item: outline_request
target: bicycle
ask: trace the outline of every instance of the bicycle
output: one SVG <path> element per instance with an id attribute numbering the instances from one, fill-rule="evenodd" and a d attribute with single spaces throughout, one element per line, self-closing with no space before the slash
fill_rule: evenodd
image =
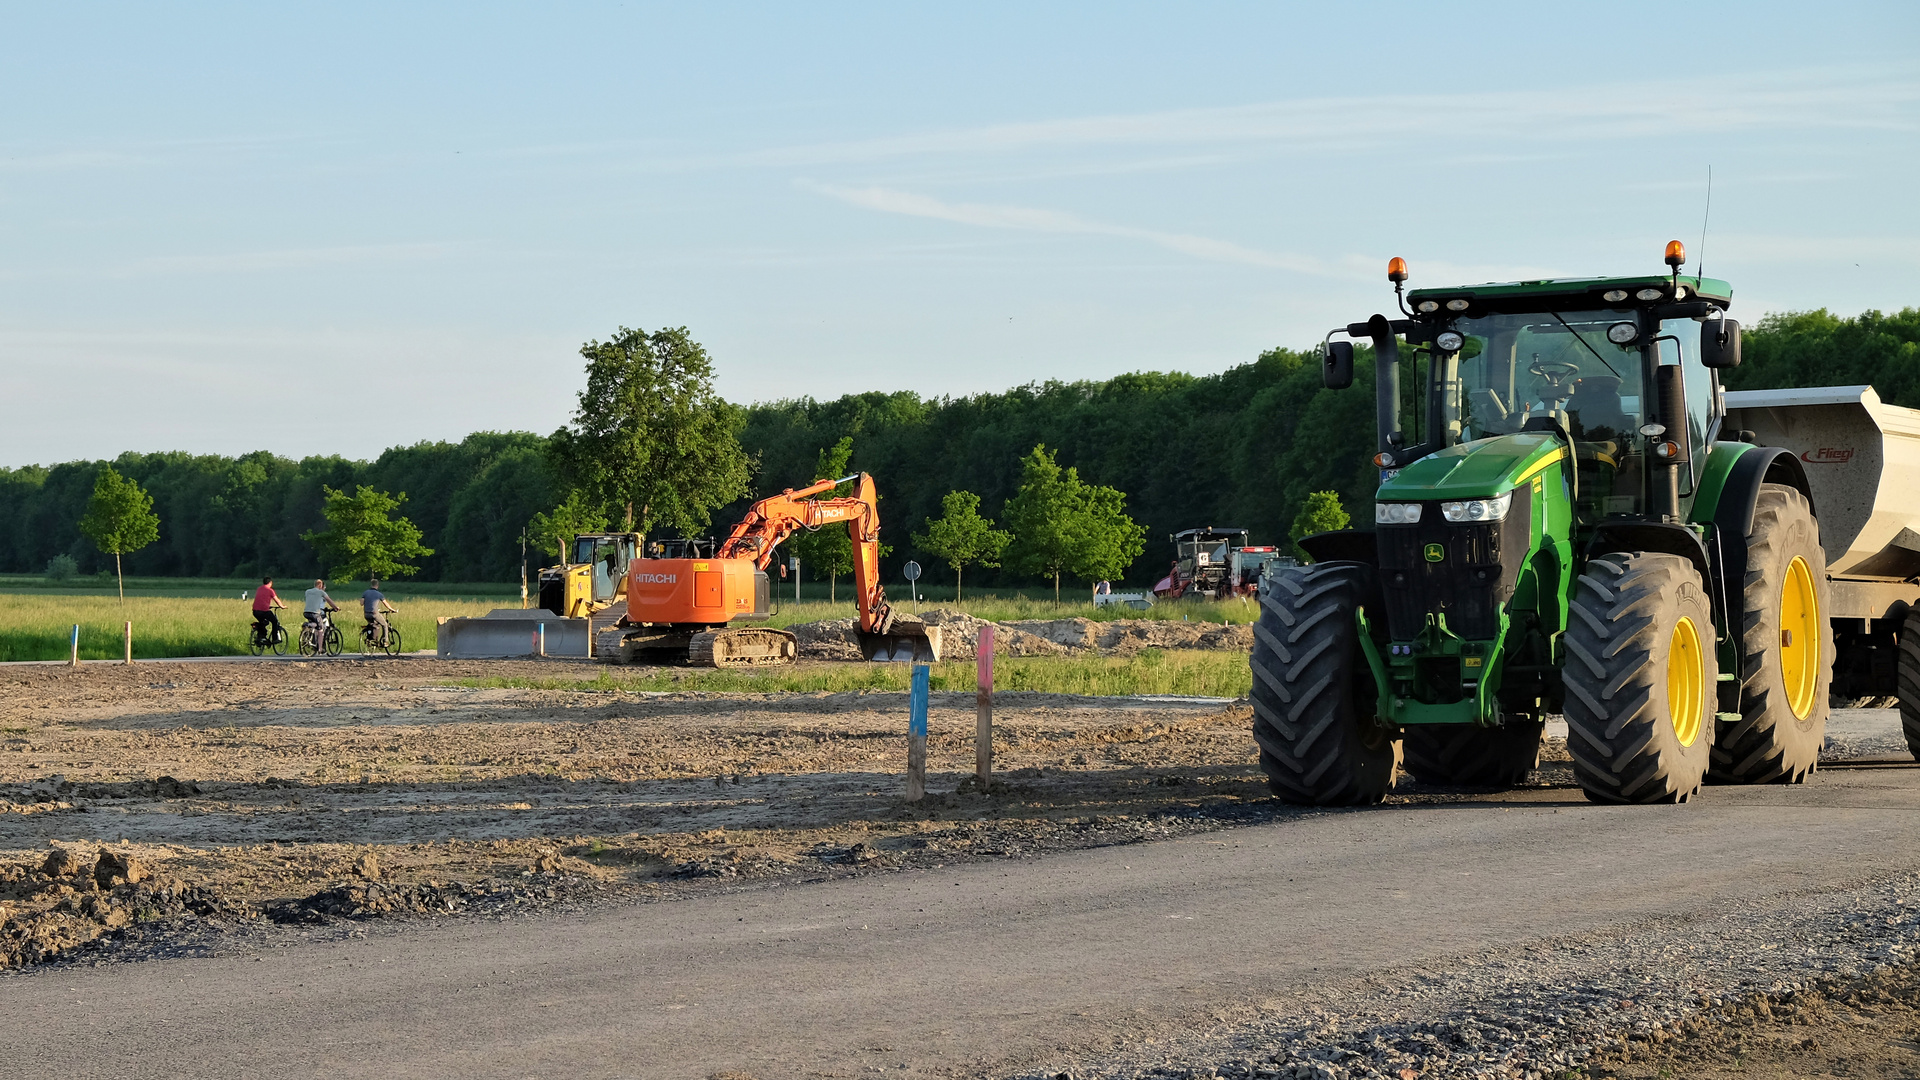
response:
<path id="1" fill-rule="evenodd" d="M 339 656 L 343 648 L 343 637 L 338 627 L 333 624 L 327 612 L 321 612 L 319 621 L 303 620 L 298 649 L 300 654 L 306 656 L 324 655 Z"/>
<path id="2" fill-rule="evenodd" d="M 390 656 L 398 655 L 401 651 L 401 631 L 389 622 L 375 622 L 370 620 L 363 625 L 360 633 L 362 654 L 369 653 L 377 650 L 386 652 Z"/>
<path id="3" fill-rule="evenodd" d="M 260 656 L 270 651 L 276 655 L 284 655 L 287 649 L 288 637 L 284 627 L 276 623 L 267 623 L 256 620 L 251 625 L 248 637 L 248 647 L 252 655 Z"/>

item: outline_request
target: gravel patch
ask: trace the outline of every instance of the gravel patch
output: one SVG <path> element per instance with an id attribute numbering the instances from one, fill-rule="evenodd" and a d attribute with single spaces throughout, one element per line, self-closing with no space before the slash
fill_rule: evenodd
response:
<path id="1" fill-rule="evenodd" d="M 1797 995 L 1913 962 L 1920 944 L 1920 874 L 1863 882 L 1687 918 L 1672 918 L 1495 950 L 1445 965 L 1391 971 L 1264 1005 L 1188 1038 L 1061 1062 L 1041 1071 L 1013 1074 L 1021 1080 L 1164 1080 L 1171 1078 L 1277 1078 L 1283 1080 L 1424 1080 L 1585 1076 L 1590 1059 L 1673 1038 L 1705 1024 L 1732 1022 L 1739 1013 L 1791 1004 Z"/>

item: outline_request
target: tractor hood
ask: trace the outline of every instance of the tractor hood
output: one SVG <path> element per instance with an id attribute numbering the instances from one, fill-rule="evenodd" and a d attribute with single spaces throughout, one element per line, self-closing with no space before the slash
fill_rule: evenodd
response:
<path id="1" fill-rule="evenodd" d="M 1513 488 L 1564 456 L 1565 446 L 1554 434 L 1543 432 L 1524 432 L 1482 439 L 1436 451 L 1406 466 L 1381 484 L 1376 497 L 1378 501 L 1458 500 L 1496 496 Z"/>

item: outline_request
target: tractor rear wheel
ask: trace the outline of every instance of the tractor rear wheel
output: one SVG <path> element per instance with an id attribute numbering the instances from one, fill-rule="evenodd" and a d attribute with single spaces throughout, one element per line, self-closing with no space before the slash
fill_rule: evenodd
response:
<path id="1" fill-rule="evenodd" d="M 1375 804 L 1392 787 L 1399 758 L 1399 742 L 1377 718 L 1378 695 L 1374 677 L 1361 651 L 1355 613 L 1361 607 L 1371 569 L 1359 563 L 1326 563 L 1274 572 L 1256 627 L 1251 656 L 1253 729 L 1271 794 L 1288 803 L 1323 806 Z"/>
<path id="2" fill-rule="evenodd" d="M 1497 728 L 1465 724 L 1407 725 L 1403 730 L 1402 744 L 1405 769 L 1421 782 L 1443 785 L 1476 786 L 1518 786 L 1538 766 L 1544 722 L 1515 720 Z"/>
<path id="3" fill-rule="evenodd" d="M 1688 801 L 1702 785 L 1713 735 L 1717 668 L 1711 607 L 1700 572 L 1686 559 L 1669 553 L 1612 553 L 1591 559 L 1577 583 L 1565 643 L 1565 714 L 1576 778 L 1591 801 L 1607 803 L 1674 803 Z"/>
<path id="4" fill-rule="evenodd" d="M 1817 767 L 1825 733 L 1834 649 L 1827 599 L 1826 569 L 1816 521 L 1805 495 L 1784 485 L 1764 484 L 1759 493 L 1751 532 L 1747 540 L 1747 569 L 1739 601 L 1742 680 L 1739 721 L 1718 724 L 1708 777 L 1717 783 L 1801 783 Z"/>
<path id="5" fill-rule="evenodd" d="M 1897 669 L 1898 703 L 1905 738 L 1910 751 L 1916 760 L 1920 760 L 1920 608 L 1909 608 L 1902 624 L 1898 639 Z"/>

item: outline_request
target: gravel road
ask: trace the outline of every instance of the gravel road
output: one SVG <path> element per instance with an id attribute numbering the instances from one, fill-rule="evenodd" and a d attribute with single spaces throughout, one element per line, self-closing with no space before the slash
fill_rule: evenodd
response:
<path id="1" fill-rule="evenodd" d="M 403 932 L 375 925 L 362 937 L 233 949 L 215 958 L 36 969 L 0 978 L 0 1057 L 16 1075 L 190 1075 L 791 1077 L 856 1075 L 1425 1077 L 1554 1075 L 1640 1036 L 1694 1023 L 1762 990 L 1786 1000 L 1800 987 L 1906 960 L 1920 927 L 1920 768 L 1828 768 L 1802 788 L 1716 788 L 1682 807 L 1592 807 L 1567 788 L 1533 789 L 1501 802 L 1468 801 L 1317 814 L 1152 843 L 1061 853 L 1034 861 L 974 863 L 491 922 L 456 920 Z M 1837 716 L 1834 747 L 1870 757 L 1902 751 L 1883 712 Z"/>

